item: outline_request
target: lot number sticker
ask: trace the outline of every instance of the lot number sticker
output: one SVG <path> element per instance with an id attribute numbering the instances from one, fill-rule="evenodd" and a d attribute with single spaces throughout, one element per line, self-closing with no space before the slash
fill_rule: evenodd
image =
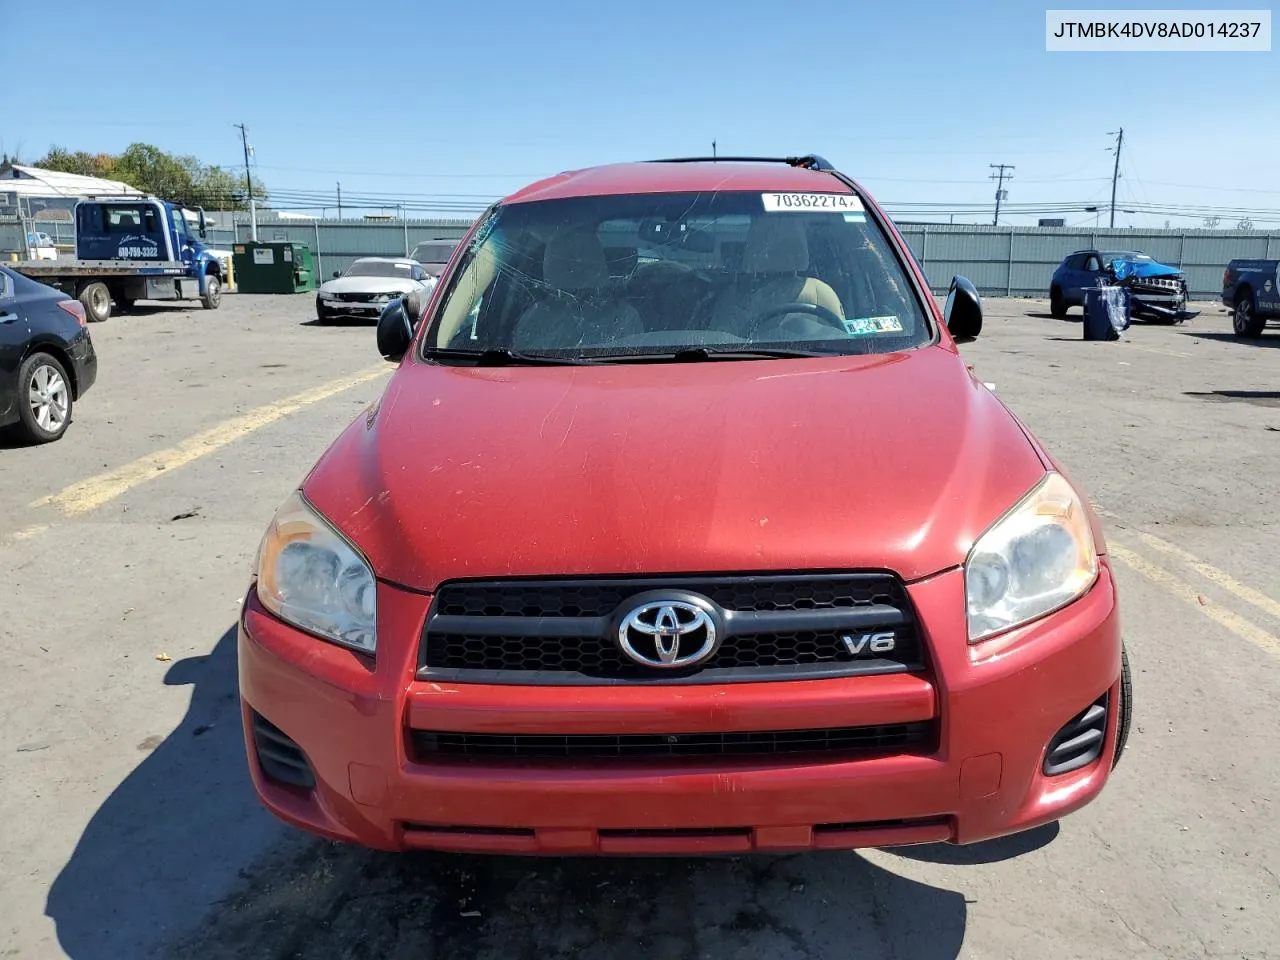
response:
<path id="1" fill-rule="evenodd" d="M 839 213 L 864 211 L 864 207 L 858 197 L 852 194 L 792 193 L 766 193 L 761 195 L 765 212 L 828 212 Z"/>

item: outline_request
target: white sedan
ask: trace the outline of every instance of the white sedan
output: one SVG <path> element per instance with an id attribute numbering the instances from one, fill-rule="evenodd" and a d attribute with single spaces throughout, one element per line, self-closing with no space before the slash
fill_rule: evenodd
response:
<path id="1" fill-rule="evenodd" d="M 344 272 L 335 272 L 334 278 L 321 285 L 317 291 L 316 306 L 317 318 L 322 322 L 337 316 L 369 317 L 376 320 L 387 303 L 411 291 L 429 292 L 435 284 L 435 278 L 429 275 L 421 264 L 407 258 L 366 257 L 355 260 Z"/>

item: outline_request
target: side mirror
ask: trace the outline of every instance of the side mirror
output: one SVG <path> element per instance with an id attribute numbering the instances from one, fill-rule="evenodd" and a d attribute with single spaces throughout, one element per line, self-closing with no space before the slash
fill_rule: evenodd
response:
<path id="1" fill-rule="evenodd" d="M 383 309 L 378 321 L 376 333 L 377 345 L 380 355 L 390 361 L 399 362 L 407 351 L 412 340 L 417 314 L 409 312 L 414 308 L 405 302 L 415 295 L 409 294 L 388 303 Z"/>
<path id="2" fill-rule="evenodd" d="M 338 279 L 341 278 L 341 271 L 334 270 L 333 275 L 332 275 L 334 279 Z"/>
<path id="3" fill-rule="evenodd" d="M 944 322 L 952 336 L 957 342 L 967 342 L 976 338 L 981 332 L 983 321 L 981 298 L 973 284 L 964 277 L 954 276 L 944 308 Z"/>

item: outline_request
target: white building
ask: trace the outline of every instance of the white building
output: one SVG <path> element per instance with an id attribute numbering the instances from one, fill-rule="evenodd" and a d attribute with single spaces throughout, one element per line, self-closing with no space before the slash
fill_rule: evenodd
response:
<path id="1" fill-rule="evenodd" d="M 30 166 L 7 163 L 0 167 L 0 213 L 44 220 L 71 220 L 76 200 L 94 196 L 145 195 L 140 191 L 123 182 L 48 170 Z"/>

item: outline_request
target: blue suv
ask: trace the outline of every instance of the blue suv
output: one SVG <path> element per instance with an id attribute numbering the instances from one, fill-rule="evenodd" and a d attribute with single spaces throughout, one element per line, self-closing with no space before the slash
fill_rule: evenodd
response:
<path id="1" fill-rule="evenodd" d="M 1139 251 L 1111 251 L 1083 250 L 1074 252 L 1065 258 L 1054 273 L 1050 285 L 1050 310 L 1052 317 L 1063 318 L 1071 306 L 1084 306 L 1085 288 L 1097 286 L 1101 282 L 1108 284 L 1122 283 L 1131 291 L 1131 309 L 1134 316 L 1142 319 L 1173 320 L 1186 318 L 1187 287 L 1182 270 L 1162 263 Z"/>

